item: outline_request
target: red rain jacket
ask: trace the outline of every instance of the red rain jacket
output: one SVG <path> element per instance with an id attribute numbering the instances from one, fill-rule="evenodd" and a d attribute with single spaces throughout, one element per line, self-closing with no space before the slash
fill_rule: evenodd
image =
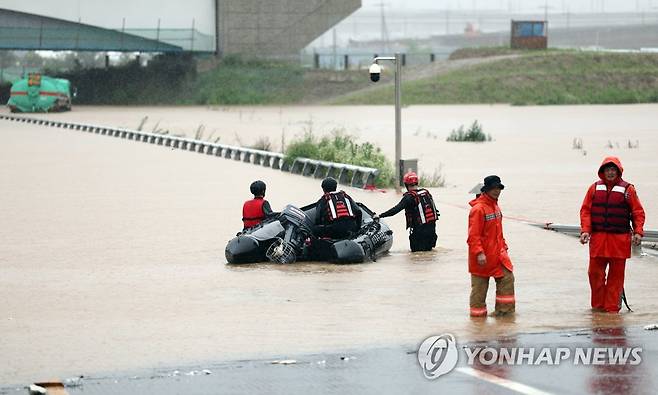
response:
<path id="1" fill-rule="evenodd" d="M 485 277 L 493 277 L 498 278 L 503 276 L 503 266 L 513 272 L 513 265 L 507 252 L 508 247 L 503 235 L 502 222 L 502 213 L 496 201 L 490 197 L 486 193 L 482 193 L 479 197 L 469 202 L 472 207 L 469 214 L 468 238 L 467 241 L 469 248 L 469 272 L 474 275 Z M 477 255 L 483 251 L 486 258 L 486 265 L 479 265 L 477 261 Z"/>
<path id="2" fill-rule="evenodd" d="M 591 215 L 592 204 L 596 188 L 596 182 L 589 187 L 580 210 L 581 228 L 581 232 L 591 234 L 590 243 L 590 257 L 596 257 L 617 258 L 626 259 L 631 257 L 631 233 L 592 232 Z M 645 213 L 635 189 L 632 184 L 627 187 L 625 192 L 626 200 L 630 210 L 633 232 L 638 234 L 643 235 L 643 228 L 645 221 Z M 599 169 L 598 174 L 599 178 L 603 180 L 609 192 L 616 185 L 622 180 L 621 176 L 623 172 L 623 168 L 619 159 L 611 156 L 604 159 Z M 619 169 L 619 177 L 612 182 L 606 182 L 602 167 L 610 163 L 615 164 Z"/>

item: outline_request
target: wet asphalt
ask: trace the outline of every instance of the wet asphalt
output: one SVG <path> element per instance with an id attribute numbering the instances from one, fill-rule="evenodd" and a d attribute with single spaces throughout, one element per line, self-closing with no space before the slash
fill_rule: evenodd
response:
<path id="1" fill-rule="evenodd" d="M 277 394 L 343 394 L 347 393 L 370 394 L 423 394 L 428 393 L 497 394 L 654 394 L 658 389 L 658 330 L 646 330 L 641 327 L 614 327 L 517 335 L 488 341 L 461 342 L 455 333 L 460 354 L 457 369 L 432 381 L 424 377 L 417 359 L 417 345 L 315 354 L 281 356 L 258 360 L 242 360 L 126 372 L 116 372 L 85 377 L 78 385 L 67 387 L 68 394 L 100 395 L 115 394 L 187 394 L 191 395 L 260 393 Z M 476 360 L 475 364 L 468 365 L 468 359 L 463 351 L 465 347 L 473 348 L 482 347 L 518 347 L 539 349 L 543 347 L 575 349 L 579 347 L 640 347 L 641 362 L 636 365 L 627 364 L 575 365 L 569 358 L 557 365 L 551 364 L 510 366 L 505 364 L 483 365 Z M 28 393 L 24 386 L 0 388 L 0 394 Z M 488 373 L 485 378 L 476 377 L 478 372 Z"/>

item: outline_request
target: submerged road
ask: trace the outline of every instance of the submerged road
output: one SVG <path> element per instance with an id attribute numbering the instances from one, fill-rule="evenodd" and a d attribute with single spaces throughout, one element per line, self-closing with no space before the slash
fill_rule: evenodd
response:
<path id="1" fill-rule="evenodd" d="M 655 153 L 658 149 L 658 135 L 649 128 L 638 130 L 637 124 L 657 125 L 655 106 L 513 108 L 460 106 L 449 109 L 460 122 L 481 114 L 497 140 L 485 145 L 446 147 L 444 142 L 409 128 L 408 147 L 417 146 L 424 163 L 444 163 L 449 186 L 432 190 L 440 203 L 439 246 L 433 253 L 409 254 L 402 215 L 387 220 L 396 234 L 391 254 L 372 264 L 342 266 L 323 264 L 225 266 L 223 247 L 240 227 L 240 209 L 252 180 L 263 179 L 268 183 L 268 199 L 276 210 L 289 202 L 300 205 L 317 200 L 320 193 L 319 181 L 224 159 L 78 132 L 0 122 L 0 274 L 0 387 L 6 392 L 35 381 L 83 375 L 90 378 L 83 388 L 92 392 L 94 380 L 100 380 L 98 390 L 112 393 L 111 380 L 143 393 L 134 384 L 173 386 L 191 384 L 179 393 L 194 393 L 198 381 L 200 391 L 214 391 L 201 380 L 216 380 L 231 392 L 260 382 L 264 393 L 287 384 L 329 391 L 363 381 L 365 393 L 375 388 L 431 388 L 451 383 L 496 391 L 509 390 L 457 371 L 431 382 L 423 378 L 412 351 L 428 336 L 451 333 L 460 341 L 494 341 L 525 333 L 549 333 L 536 343 L 561 344 L 550 337 L 579 328 L 613 327 L 630 330 L 629 344 L 646 340 L 634 329 L 658 321 L 655 280 L 658 276 L 658 260 L 654 257 L 635 257 L 628 263 L 626 289 L 634 313 L 624 313 L 616 324 L 600 322 L 588 312 L 587 249 L 569 237 L 527 226 L 511 217 L 575 223 L 581 198 L 603 154 L 620 154 L 648 212 L 647 228 L 657 228 L 651 209 L 658 206 Z M 491 172 L 499 173 L 507 186 L 501 199 L 507 240 L 516 270 L 517 316 L 512 320 L 471 321 L 468 316 L 469 278 L 466 269 L 466 208 L 471 187 Z M 271 118 L 285 116 L 270 109 L 248 109 L 251 120 L 237 121 L 237 109 L 135 109 L 128 110 L 126 118 L 150 111 L 192 125 L 206 115 L 219 125 L 236 125 L 242 130 L 254 130 Z M 42 115 L 126 126 L 123 110 L 97 108 L 64 114 Z M 564 132 L 554 118 L 571 113 L 586 141 L 598 142 L 586 155 L 571 149 L 572 130 Z M 352 196 L 380 213 L 399 200 L 396 194 L 347 189 Z M 192 369 L 205 361 L 214 374 L 149 380 L 153 372 Z M 598 370 L 527 366 L 540 379 L 554 369 L 584 382 Z M 409 120 L 415 124 L 432 124 L 445 107 L 410 109 Z M 526 380 L 525 367 L 511 367 L 512 376 L 500 376 L 553 394 L 563 389 Z M 612 136 L 640 136 L 640 149 L 597 147 Z M 337 363 L 337 350 L 351 350 L 357 364 L 367 359 L 383 360 L 382 365 L 358 365 L 355 371 Z M 338 111 L 333 108 L 290 108 L 302 120 L 310 113 L 326 118 Z M 326 368 L 308 364 L 270 365 L 267 360 L 286 358 L 309 362 L 326 360 Z M 369 119 L 386 119 L 389 108 L 368 108 Z M 651 381 L 639 381 L 636 393 L 656 388 Z M 626 123 L 612 120 L 626 111 L 634 114 Z M 387 141 L 368 128 L 361 136 Z M 534 344 L 527 335 L 518 335 L 519 345 Z M 639 366 L 650 371 L 656 364 L 649 358 Z M 523 133 L 531 123 L 539 126 L 533 133 Z M 281 136 L 273 128 L 268 132 L 273 141 Z M 222 135 L 222 142 L 234 137 L 229 130 Z M 347 123 L 357 115 L 345 109 Z M 397 369 L 402 385 L 394 384 Z M 302 380 L 307 374 L 319 383 Z M 381 387 L 370 377 L 381 377 Z M 133 375 L 149 379 L 130 381 Z"/>

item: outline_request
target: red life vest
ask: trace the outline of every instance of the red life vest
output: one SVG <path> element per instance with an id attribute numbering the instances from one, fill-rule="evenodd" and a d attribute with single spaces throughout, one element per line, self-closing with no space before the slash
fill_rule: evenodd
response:
<path id="1" fill-rule="evenodd" d="M 265 220 L 265 214 L 263 210 L 263 206 L 265 201 L 263 197 L 257 197 L 253 199 L 245 202 L 243 206 L 243 215 L 242 220 L 245 228 L 249 228 L 257 225 L 261 223 L 264 218 Z"/>
<path id="2" fill-rule="evenodd" d="M 413 197 L 415 203 L 412 209 L 405 209 L 406 219 L 406 224 L 407 228 L 423 224 L 435 222 L 437 219 L 437 211 L 432 197 L 429 191 L 422 189 L 413 190 L 405 192 L 405 194 Z"/>
<path id="3" fill-rule="evenodd" d="M 333 192 L 325 193 L 324 197 L 327 203 L 327 217 L 330 223 L 340 218 L 354 218 L 356 217 L 352 209 L 350 201 L 344 191 L 339 191 L 337 192 Z"/>
<path id="4" fill-rule="evenodd" d="M 604 181 L 597 181 L 591 208 L 592 232 L 629 233 L 631 229 L 630 221 L 631 217 L 630 209 L 626 199 L 627 189 L 631 184 L 620 179 L 618 183 L 609 191 Z"/>

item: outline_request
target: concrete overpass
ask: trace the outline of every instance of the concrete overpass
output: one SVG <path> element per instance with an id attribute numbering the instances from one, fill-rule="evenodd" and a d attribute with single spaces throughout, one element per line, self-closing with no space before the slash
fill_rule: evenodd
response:
<path id="1" fill-rule="evenodd" d="M 217 31 L 219 52 L 227 54 L 242 53 L 269 55 L 285 55 L 296 54 L 316 38 L 361 7 L 361 0 L 216 0 L 218 15 Z"/>
<path id="2" fill-rule="evenodd" d="M 186 8 L 185 4 L 172 0 L 164 1 L 140 1 L 137 9 L 131 0 L 116 0 L 110 8 L 107 2 L 99 0 L 61 0 L 58 5 L 9 0 L 4 1 L 0 13 L 0 49 L 25 50 L 121 51 L 126 52 L 171 52 L 184 51 L 226 54 L 243 54 L 259 56 L 285 56 L 295 55 L 313 40 L 361 7 L 361 0 L 195 0 Z M 172 21 L 175 16 L 185 12 L 188 19 L 182 27 L 178 20 L 173 26 L 160 21 Z M 87 7 L 83 17 L 79 7 Z M 131 22 L 130 29 L 126 25 L 126 20 Z"/>
<path id="3" fill-rule="evenodd" d="M 112 30 L 86 24 L 70 22 L 65 20 L 4 9 L 0 9 L 0 49 L 7 50 L 50 50 L 99 51 L 178 52 L 183 50 L 182 46 L 173 45 L 157 40 L 149 39 L 123 31 Z"/>

